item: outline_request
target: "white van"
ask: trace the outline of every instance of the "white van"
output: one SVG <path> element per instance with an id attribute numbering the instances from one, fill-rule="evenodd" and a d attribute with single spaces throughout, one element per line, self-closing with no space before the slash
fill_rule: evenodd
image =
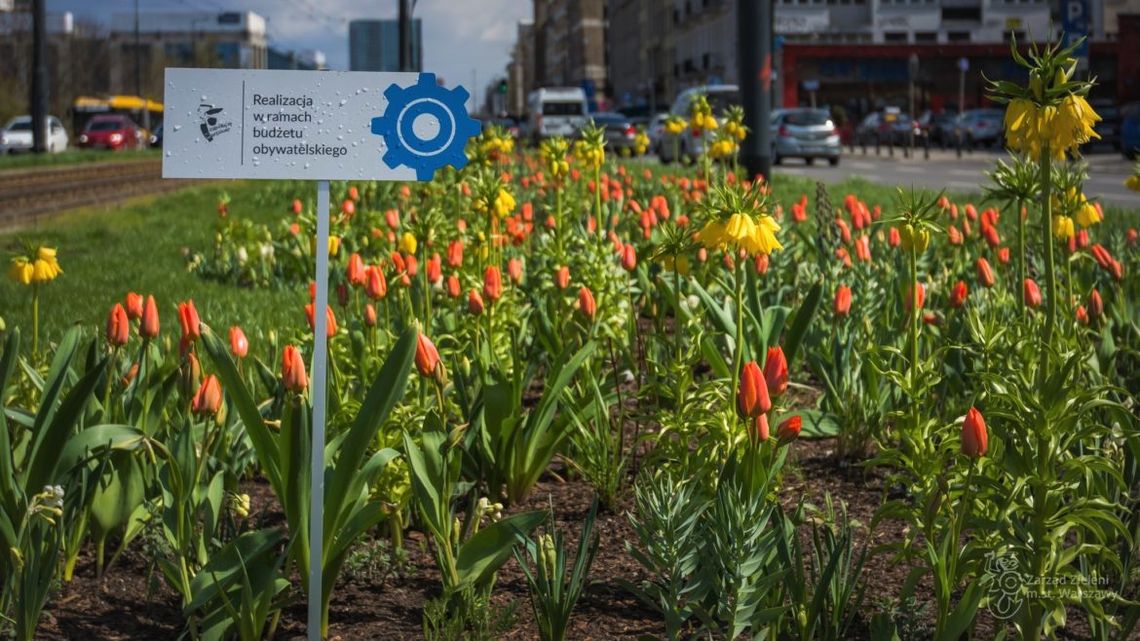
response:
<path id="1" fill-rule="evenodd" d="M 565 87 L 561 88 L 540 88 L 531 93 L 528 98 L 529 128 L 532 140 L 536 143 L 545 138 L 556 136 L 573 137 L 588 119 L 587 101 L 586 92 L 582 88 Z"/>

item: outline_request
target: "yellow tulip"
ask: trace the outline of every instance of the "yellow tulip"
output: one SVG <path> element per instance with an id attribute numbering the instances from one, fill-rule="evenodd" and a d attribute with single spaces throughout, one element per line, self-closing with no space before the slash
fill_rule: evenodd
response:
<path id="1" fill-rule="evenodd" d="M 415 255 L 418 244 L 415 236 L 408 232 L 406 232 L 401 236 L 399 246 L 401 250 L 410 255 Z"/>
<path id="2" fill-rule="evenodd" d="M 337 236 L 330 236 L 328 240 L 328 252 L 330 256 L 334 256 L 338 254 L 340 246 L 341 239 Z"/>

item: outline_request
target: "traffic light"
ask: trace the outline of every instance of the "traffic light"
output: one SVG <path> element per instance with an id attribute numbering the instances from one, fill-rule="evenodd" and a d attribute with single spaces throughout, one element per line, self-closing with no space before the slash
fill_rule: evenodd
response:
<path id="1" fill-rule="evenodd" d="M 498 93 L 503 94 L 508 94 L 508 80 L 504 79 L 499 82 L 498 88 Z"/>

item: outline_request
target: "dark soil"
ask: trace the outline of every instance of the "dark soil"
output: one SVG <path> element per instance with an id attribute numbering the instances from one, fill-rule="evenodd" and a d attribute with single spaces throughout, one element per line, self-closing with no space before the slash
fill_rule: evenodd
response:
<path id="1" fill-rule="evenodd" d="M 40 638 L 52 640 L 174 640 L 183 628 L 176 595 L 164 584 L 160 576 L 148 574 L 148 560 L 136 549 L 125 554 L 102 581 L 96 578 L 92 558 L 82 558 L 74 577 L 49 604 L 40 628 Z M 336 589 L 330 613 L 330 639 L 343 641 L 422 639 L 423 603 L 439 594 L 438 574 L 422 533 L 410 531 L 405 541 L 407 565 L 377 580 L 342 579 Z M 567 638 L 578 640 L 623 640 L 664 633 L 659 616 L 622 588 L 622 581 L 637 582 L 646 577 L 624 548 L 634 537 L 626 515 L 631 506 L 628 497 L 618 513 L 600 513 L 596 524 L 602 543 L 591 573 L 593 581 L 578 603 Z M 801 498 L 822 507 L 825 494 L 844 504 L 851 519 L 859 524 L 857 546 L 880 546 L 898 540 L 904 532 L 901 523 L 884 523 L 867 536 L 874 512 L 881 503 L 884 481 L 880 472 L 835 462 L 833 440 L 796 442 L 782 490 L 785 504 L 792 508 Z M 573 548 L 593 497 L 589 486 L 579 481 L 564 482 L 550 476 L 539 483 L 527 503 L 511 510 L 546 509 L 553 505 L 559 527 Z M 863 617 L 850 639 L 868 639 L 867 624 L 872 613 L 889 606 L 889 599 L 898 594 L 910 567 L 892 563 L 888 555 L 877 556 L 869 563 L 864 576 L 868 586 Z M 523 573 L 513 558 L 501 569 L 493 602 L 500 608 L 515 603 L 517 620 L 503 639 L 517 641 L 537 639 Z M 261 526 L 280 523 L 281 517 L 268 486 L 258 481 L 243 488 L 252 495 L 253 516 Z M 306 612 L 303 595 L 297 594 L 297 601 L 285 610 L 275 639 L 304 640 Z M 1078 612 L 1070 611 L 1070 624 L 1061 639 L 1088 639 L 1087 628 Z M 982 612 L 973 639 L 994 638 L 994 621 Z M 927 580 L 919 589 L 919 600 L 932 598 Z M 918 613 L 919 624 L 931 617 Z"/>

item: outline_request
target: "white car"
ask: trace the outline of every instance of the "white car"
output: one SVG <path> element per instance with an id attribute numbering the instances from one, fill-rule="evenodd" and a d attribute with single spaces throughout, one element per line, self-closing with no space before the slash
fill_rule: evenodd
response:
<path id="1" fill-rule="evenodd" d="M 25 115 L 15 117 L 8 122 L 0 132 L 0 153 L 31 152 L 33 145 L 32 117 Z M 48 133 L 47 152 L 52 153 L 58 153 L 68 149 L 69 137 L 60 120 L 54 116 L 48 116 Z"/>

